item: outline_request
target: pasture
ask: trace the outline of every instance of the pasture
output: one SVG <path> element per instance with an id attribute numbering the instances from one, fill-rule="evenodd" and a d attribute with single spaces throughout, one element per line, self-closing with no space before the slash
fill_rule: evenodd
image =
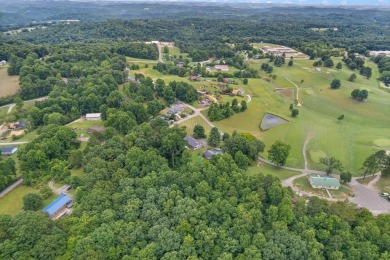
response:
<path id="1" fill-rule="evenodd" d="M 15 94 L 19 89 L 19 77 L 17 76 L 8 76 L 7 69 L 8 66 L 0 66 L 0 97 L 11 95 Z"/>

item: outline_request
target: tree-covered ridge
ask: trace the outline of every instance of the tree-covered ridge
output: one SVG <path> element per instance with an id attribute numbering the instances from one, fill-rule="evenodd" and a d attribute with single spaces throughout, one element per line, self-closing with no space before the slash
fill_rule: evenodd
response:
<path id="1" fill-rule="evenodd" d="M 389 22 L 385 15 L 386 11 L 378 15 L 356 11 L 347 16 L 336 14 L 311 14 L 283 15 L 265 14 L 247 19 L 216 19 L 198 18 L 145 20 L 110 20 L 99 23 L 85 23 L 61 24 L 42 29 L 38 29 L 28 33 L 23 33 L 13 36 L 5 36 L 4 39 L 8 41 L 26 41 L 36 43 L 58 43 L 66 41 L 93 41 L 105 39 L 119 39 L 131 41 L 149 40 L 175 41 L 184 51 L 189 53 L 196 60 L 206 57 L 214 56 L 221 57 L 229 57 L 231 49 L 223 44 L 230 41 L 235 43 L 244 40 L 249 40 L 253 42 L 268 42 L 281 44 L 300 49 L 310 55 L 312 51 L 320 58 L 323 54 L 320 50 L 333 47 L 349 49 L 353 52 L 363 53 L 367 50 L 386 49 L 390 44 L 388 37 L 389 31 Z M 337 28 L 337 30 L 326 30 L 319 32 L 311 30 L 309 28 Z M 374 15 L 376 21 L 371 20 Z"/>

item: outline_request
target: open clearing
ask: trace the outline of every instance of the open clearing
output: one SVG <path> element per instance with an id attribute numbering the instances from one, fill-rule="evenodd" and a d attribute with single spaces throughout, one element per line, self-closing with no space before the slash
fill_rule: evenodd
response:
<path id="1" fill-rule="evenodd" d="M 198 124 L 204 127 L 206 135 L 207 135 L 210 133 L 211 129 L 211 127 L 207 124 L 205 120 L 199 116 L 196 116 L 196 117 L 189 119 L 179 124 L 180 127 L 185 126 L 188 135 L 192 135 L 193 133 L 194 126 Z"/>
<path id="2" fill-rule="evenodd" d="M 17 76 L 8 76 L 7 69 L 8 66 L 0 66 L 0 97 L 1 97 L 14 94 L 19 90 L 19 77 Z"/>
<path id="3" fill-rule="evenodd" d="M 23 210 L 23 197 L 24 196 L 29 193 L 34 192 L 39 192 L 39 190 L 33 187 L 24 185 L 20 185 L 0 199 L 0 214 L 14 215 Z M 47 199 L 43 201 L 43 204 L 42 209 L 52 201 L 52 200 L 57 196 L 53 194 Z"/>
<path id="4" fill-rule="evenodd" d="M 297 172 L 286 170 L 269 165 L 268 164 L 260 163 L 260 164 L 248 167 L 247 173 L 251 175 L 255 175 L 262 174 L 271 175 L 277 177 L 282 180 L 288 179 L 289 178 L 295 175 L 300 174 L 300 172 Z"/>

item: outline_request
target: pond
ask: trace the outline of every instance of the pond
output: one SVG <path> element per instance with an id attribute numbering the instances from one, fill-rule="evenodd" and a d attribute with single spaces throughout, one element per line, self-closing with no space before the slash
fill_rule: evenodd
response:
<path id="1" fill-rule="evenodd" d="M 276 126 L 286 123 L 288 121 L 282 118 L 272 114 L 266 113 L 263 117 L 260 125 L 260 129 L 264 131 Z"/>

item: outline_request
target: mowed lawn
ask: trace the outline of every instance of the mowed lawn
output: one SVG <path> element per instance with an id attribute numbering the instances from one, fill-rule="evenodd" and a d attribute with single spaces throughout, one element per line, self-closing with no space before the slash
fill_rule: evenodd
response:
<path id="1" fill-rule="evenodd" d="M 14 94 L 19 90 L 19 77 L 17 76 L 8 76 L 7 69 L 8 66 L 0 66 L 0 97 L 1 97 Z"/>
<path id="2" fill-rule="evenodd" d="M 15 215 L 21 211 L 23 210 L 23 198 L 26 194 L 31 193 L 39 193 L 39 190 L 33 187 L 24 185 L 20 185 L 0 199 L 0 214 Z M 42 209 L 57 197 L 57 195 L 53 194 L 47 199 L 43 201 L 43 204 Z"/>
<path id="3" fill-rule="evenodd" d="M 360 169 L 365 158 L 375 151 L 381 149 L 390 150 L 390 138 L 388 130 L 390 123 L 390 95 L 378 87 L 378 83 L 375 78 L 378 74 L 376 65 L 371 62 L 365 64 L 373 68 L 373 77 L 367 80 L 357 72 L 357 80 L 353 82 L 346 81 L 353 72 L 344 65 L 341 70 L 323 68 L 319 71 L 314 70 L 312 66 L 313 60 L 294 60 L 294 64 L 291 68 L 285 65 L 280 68 L 274 67 L 274 73 L 278 78 L 272 82 L 264 80 L 269 76 L 261 71 L 262 79 L 250 79 L 248 86 L 244 86 L 246 93 L 252 94 L 252 101 L 248 106 L 248 110 L 221 121 L 213 123 L 223 131 L 231 133 L 235 130 L 242 132 L 250 132 L 265 142 L 267 151 L 274 140 L 281 140 L 293 146 L 286 164 L 292 167 L 303 167 L 303 159 L 302 150 L 304 141 L 307 136 L 311 137 L 308 147 L 309 159 L 309 167 L 322 170 L 325 168 L 317 162 L 320 156 L 333 156 L 342 161 L 345 169 L 350 171 L 356 176 L 360 175 Z M 275 87 L 296 88 L 287 78 L 299 86 L 299 100 L 303 107 L 297 107 L 300 111 L 298 118 L 291 118 L 289 107 L 293 100 L 281 96 L 274 92 Z M 258 127 L 265 112 L 277 114 L 290 122 L 262 132 Z M 366 88 L 369 92 L 369 99 L 365 102 L 359 102 L 352 99 L 349 94 L 356 88 Z M 335 78 L 339 78 L 342 83 L 341 89 L 336 90 L 329 89 L 330 82 Z M 259 68 L 262 63 L 269 60 L 251 61 L 253 68 Z M 338 122 L 337 117 L 344 113 L 345 118 L 342 122 Z M 334 58 L 335 65 L 342 59 Z M 267 158 L 267 152 L 262 155 Z"/>
<path id="4" fill-rule="evenodd" d="M 286 170 L 272 166 L 262 163 L 262 164 L 250 166 L 248 168 L 247 173 L 251 175 L 257 175 L 261 174 L 270 175 L 277 177 L 282 180 L 284 180 L 296 175 L 300 174 L 300 172 L 298 172 Z"/>
<path id="5" fill-rule="evenodd" d="M 87 136 L 91 136 L 89 135 L 91 134 L 87 133 L 87 129 L 94 126 L 103 126 L 103 122 L 99 120 L 100 121 L 95 121 L 93 120 L 89 121 L 81 119 L 83 120 L 75 122 L 74 122 L 67 125 L 67 126 L 72 128 L 76 128 L 75 130 L 77 134 L 78 138 L 82 133 L 84 137 Z"/>
<path id="6" fill-rule="evenodd" d="M 207 124 L 205 120 L 199 116 L 197 116 L 180 123 L 179 126 L 182 127 L 182 126 L 186 127 L 187 134 L 192 136 L 193 134 L 193 130 L 195 126 L 196 125 L 200 125 L 204 127 L 206 135 L 210 135 L 209 134 L 211 130 L 211 127 Z"/>

